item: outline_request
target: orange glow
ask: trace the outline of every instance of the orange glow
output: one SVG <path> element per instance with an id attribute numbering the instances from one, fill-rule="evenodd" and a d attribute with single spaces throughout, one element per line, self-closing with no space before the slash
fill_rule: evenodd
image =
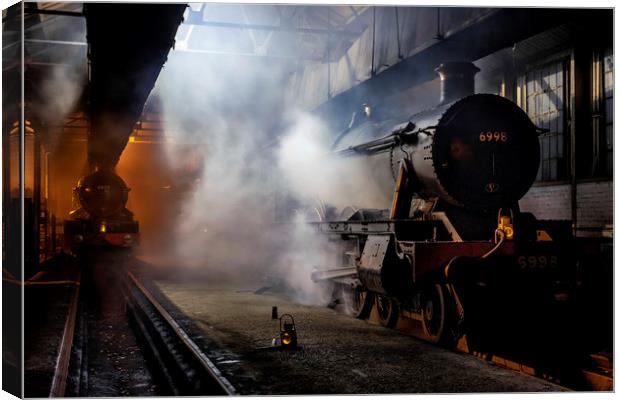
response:
<path id="1" fill-rule="evenodd" d="M 511 218 L 507 216 L 501 216 L 500 219 L 498 226 L 498 229 L 503 231 L 505 233 L 506 239 L 513 239 L 514 235 L 514 227 L 513 229 Z"/>
<path id="2" fill-rule="evenodd" d="M 29 120 L 24 120 L 24 146 L 23 150 L 24 154 L 24 172 L 23 181 L 25 193 L 25 197 L 32 198 L 34 194 L 35 160 L 35 132 Z M 19 121 L 15 121 L 9 133 L 9 149 L 10 169 L 9 167 L 10 175 L 9 179 L 11 190 L 11 197 L 15 198 L 19 196 L 19 187 L 20 153 L 19 149 L 20 133 L 20 126 Z"/>
<path id="3" fill-rule="evenodd" d="M 134 219 L 140 223 L 140 254 L 152 257 L 165 257 L 174 253 L 175 240 L 171 240 L 169 232 L 173 231 L 179 222 L 177 212 L 182 209 L 186 197 L 192 189 L 188 181 L 194 177 L 189 177 L 169 163 L 168 153 L 176 149 L 165 143 L 155 143 L 147 144 L 141 141 L 128 143 L 115 170 L 131 189 L 126 207 L 134 213 Z"/>
<path id="4" fill-rule="evenodd" d="M 292 341 L 292 339 L 291 335 L 287 332 L 283 332 L 281 336 L 281 340 L 283 345 L 290 345 Z"/>

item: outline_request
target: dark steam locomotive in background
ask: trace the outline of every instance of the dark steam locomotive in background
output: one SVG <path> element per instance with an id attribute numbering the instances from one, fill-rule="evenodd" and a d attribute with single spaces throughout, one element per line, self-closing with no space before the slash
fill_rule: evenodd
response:
<path id="1" fill-rule="evenodd" d="M 341 157 L 366 157 L 378 184 L 394 194 L 390 210 L 351 209 L 346 216 L 334 217 L 324 212 L 325 220 L 313 223 L 319 233 L 342 246 L 343 265 L 314 271 L 313 281 L 333 285 L 333 304 L 340 304 L 357 318 L 369 318 L 385 326 L 411 324 L 425 340 L 484 354 L 497 354 L 543 370 L 535 372 L 557 377 L 592 353 L 612 349 L 613 302 L 611 244 L 610 240 L 575 238 L 569 221 L 543 221 L 528 213 L 520 211 L 518 202 L 534 183 L 539 166 L 539 130 L 524 111 L 508 99 L 492 94 L 474 94 L 474 75 L 478 70 L 472 63 L 447 63 L 438 68 L 442 86 L 441 102 L 437 107 L 411 116 L 366 122 L 346 130 L 337 137 L 332 150 Z"/>
<path id="2" fill-rule="evenodd" d="M 78 202 L 80 207 L 70 213 L 70 219 L 64 223 L 65 248 L 73 250 L 81 246 L 114 247 L 120 248 L 136 246 L 139 242 L 139 223 L 133 219 L 133 213 L 125 207 L 127 202 L 129 189 L 123 180 L 115 172 L 104 169 L 100 169 L 80 179 L 74 190 L 74 195 Z"/>

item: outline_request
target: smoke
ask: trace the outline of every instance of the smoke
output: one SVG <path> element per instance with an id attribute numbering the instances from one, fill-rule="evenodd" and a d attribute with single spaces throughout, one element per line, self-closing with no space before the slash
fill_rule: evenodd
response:
<path id="1" fill-rule="evenodd" d="M 50 216 L 54 215 L 58 218 L 65 218 L 74 207 L 72 203 L 72 190 L 83 171 L 86 156 L 85 143 L 77 141 L 69 132 L 79 132 L 82 128 L 81 121 L 75 121 L 71 126 L 65 127 L 68 117 L 78 109 L 87 80 L 87 67 L 86 46 L 57 46 L 49 53 L 49 44 L 28 41 L 27 39 L 41 39 L 37 30 L 25 33 L 25 51 L 34 58 L 36 54 L 46 60 L 40 67 L 32 67 L 34 76 L 38 78 L 25 81 L 27 98 L 26 119 L 31 121 L 35 130 L 35 135 L 40 135 L 46 153 L 41 154 L 42 195 L 46 201 L 46 206 Z M 65 28 L 66 40 L 85 41 L 83 22 L 73 21 Z M 27 166 L 27 177 L 34 170 Z"/>
<path id="2" fill-rule="evenodd" d="M 298 302 L 309 304 L 326 304 L 331 296 L 331 288 L 325 284 L 312 281 L 311 276 L 314 271 L 342 267 L 344 250 L 348 250 L 344 241 L 332 241 L 325 235 L 318 234 L 314 226 L 309 224 L 305 215 L 299 213 L 294 216 L 292 225 L 276 228 L 275 233 L 281 242 L 274 260 L 274 267 L 272 273 L 284 281 L 286 285 L 292 289 Z"/>
<path id="3" fill-rule="evenodd" d="M 289 188 L 305 203 L 329 202 L 330 205 L 340 209 L 350 206 L 369 208 L 382 207 L 386 204 L 386 194 L 376 186 L 368 178 L 374 175 L 371 169 L 371 165 L 366 157 L 352 157 L 344 158 L 332 155 L 330 151 L 335 137 L 326 124 L 316 116 L 296 110 L 292 114 L 293 122 L 291 127 L 284 135 L 277 150 L 278 166 Z"/>
<path id="4" fill-rule="evenodd" d="M 76 49 L 70 48 L 57 50 L 57 56 L 63 63 L 49 65 L 43 71 L 43 76 L 37 86 L 29 89 L 34 93 L 32 109 L 38 119 L 45 121 L 48 126 L 54 126 L 63 125 L 68 115 L 76 109 L 87 80 L 87 65 L 85 59 L 86 53 L 85 48 L 80 47 Z M 30 52 L 40 51 L 38 43 L 27 43 Z M 74 35 L 80 35 L 80 27 L 75 27 Z M 83 36 L 78 40 L 84 40 Z"/>
<path id="5" fill-rule="evenodd" d="M 272 185 L 269 171 L 272 160 L 269 153 L 261 151 L 276 123 L 281 100 L 276 94 L 278 71 L 265 65 L 258 67 L 240 62 L 235 58 L 191 57 L 191 63 L 184 53 L 172 53 L 161 75 L 156 91 L 161 99 L 165 117 L 167 134 L 180 143 L 195 143 L 194 149 L 201 150 L 204 165 L 182 207 L 174 233 L 176 258 L 186 266 L 214 271 L 223 279 L 256 280 L 265 274 L 264 267 L 270 257 L 275 240 L 269 232 L 273 223 Z M 178 167 L 186 162 L 187 153 L 169 148 L 167 154 L 170 165 Z"/>
<path id="6" fill-rule="evenodd" d="M 63 123 L 68 114 L 74 110 L 82 92 L 86 79 L 86 72 L 79 66 L 75 65 L 70 67 L 52 67 L 47 78 L 42 81 L 41 87 L 42 101 L 38 108 L 42 114 L 40 119 L 56 124 Z"/>
<path id="7" fill-rule="evenodd" d="M 175 261 L 190 271 L 238 283 L 283 282 L 295 291 L 297 299 L 304 302 L 326 302 L 326 292 L 311 280 L 312 270 L 342 267 L 342 244 L 329 241 L 302 219 L 307 213 L 290 211 L 284 223 L 275 217 L 279 200 L 285 191 L 301 211 L 305 211 L 320 203 L 327 203 L 338 208 L 353 205 L 370 207 L 385 201 L 378 191 L 368 190 L 367 168 L 362 160 L 339 160 L 327 156 L 335 136 L 324 121 L 287 105 L 284 94 L 291 66 L 271 59 L 189 53 L 172 51 L 153 92 L 161 99 L 167 136 L 177 143 L 194 143 L 193 152 L 200 151 L 203 164 L 180 209 L 176 226 L 171 234 Z M 169 166 L 180 169 L 187 159 L 187 153 L 168 146 L 166 154 Z M 208 48 L 208 40 L 219 40 L 216 34 L 201 44 Z"/>

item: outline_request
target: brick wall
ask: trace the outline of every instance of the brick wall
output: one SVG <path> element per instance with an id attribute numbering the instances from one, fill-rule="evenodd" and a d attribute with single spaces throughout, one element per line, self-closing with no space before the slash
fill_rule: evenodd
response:
<path id="1" fill-rule="evenodd" d="M 606 182 L 596 182 L 581 184 L 577 186 L 577 200 L 578 204 L 577 213 L 577 217 L 578 227 L 599 227 L 613 224 L 613 182 L 610 181 Z"/>
<path id="2" fill-rule="evenodd" d="M 548 186 L 532 187 L 526 195 L 521 200 L 519 205 L 522 211 L 533 213 L 538 219 L 556 219 L 571 220 L 571 214 L 570 185 L 555 185 L 553 186 Z"/>
<path id="3" fill-rule="evenodd" d="M 602 227 L 613 224 L 613 181 L 598 182 L 578 183 L 577 188 L 577 226 L 583 228 Z M 571 219 L 571 207 L 570 184 L 554 185 L 533 187 L 520 202 L 521 211 L 532 212 L 538 219 Z"/>

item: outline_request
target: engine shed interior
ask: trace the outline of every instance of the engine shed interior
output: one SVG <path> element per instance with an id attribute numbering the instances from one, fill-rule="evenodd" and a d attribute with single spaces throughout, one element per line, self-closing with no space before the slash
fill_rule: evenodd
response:
<path id="1" fill-rule="evenodd" d="M 281 289 L 301 304 L 328 305 L 337 310 L 350 302 L 356 306 L 347 314 L 405 332 L 405 318 L 420 324 L 424 340 L 492 359 L 493 332 L 509 332 L 510 343 L 525 337 L 533 356 L 516 344 L 500 355 L 508 360 L 521 351 L 532 374 L 574 389 L 613 391 L 614 85 L 614 19 L 613 8 L 501 7 L 195 3 L 96 3 L 21 1 L 2 10 L 2 158 L 3 346 L 17 348 L 14 354 L 3 350 L 3 389 L 19 395 L 27 384 L 28 348 L 22 349 L 28 300 L 15 287 L 34 287 L 42 275 L 71 260 L 96 282 L 104 273 L 103 263 L 125 265 L 128 258 L 158 274 L 191 280 Z M 501 306 L 545 310 L 524 314 L 544 327 L 545 313 L 553 311 L 558 334 L 566 315 L 579 311 L 595 319 L 558 342 L 586 337 L 596 344 L 574 344 L 601 373 L 602 378 L 576 377 L 554 365 L 546 369 L 547 355 L 574 366 L 557 351 L 538 357 L 550 337 L 534 345 L 527 332 L 507 327 L 522 314 L 500 310 Z M 512 298 L 484 309 L 510 280 L 495 273 L 506 264 L 518 275 L 504 292 Z M 336 285 L 326 293 L 315 288 L 327 282 Z M 239 382 L 241 394 L 266 394 L 252 391 Z M 93 292 L 106 294 L 103 284 L 95 283 Z M 102 396 L 140 394 L 102 391 Z M 297 394 L 270 388 L 267 394 Z M 110 261 L 110 254 L 122 254 L 123 261 Z M 486 313 L 501 314 L 492 325 Z M 79 392 L 73 394 L 97 397 L 97 391 Z"/>

